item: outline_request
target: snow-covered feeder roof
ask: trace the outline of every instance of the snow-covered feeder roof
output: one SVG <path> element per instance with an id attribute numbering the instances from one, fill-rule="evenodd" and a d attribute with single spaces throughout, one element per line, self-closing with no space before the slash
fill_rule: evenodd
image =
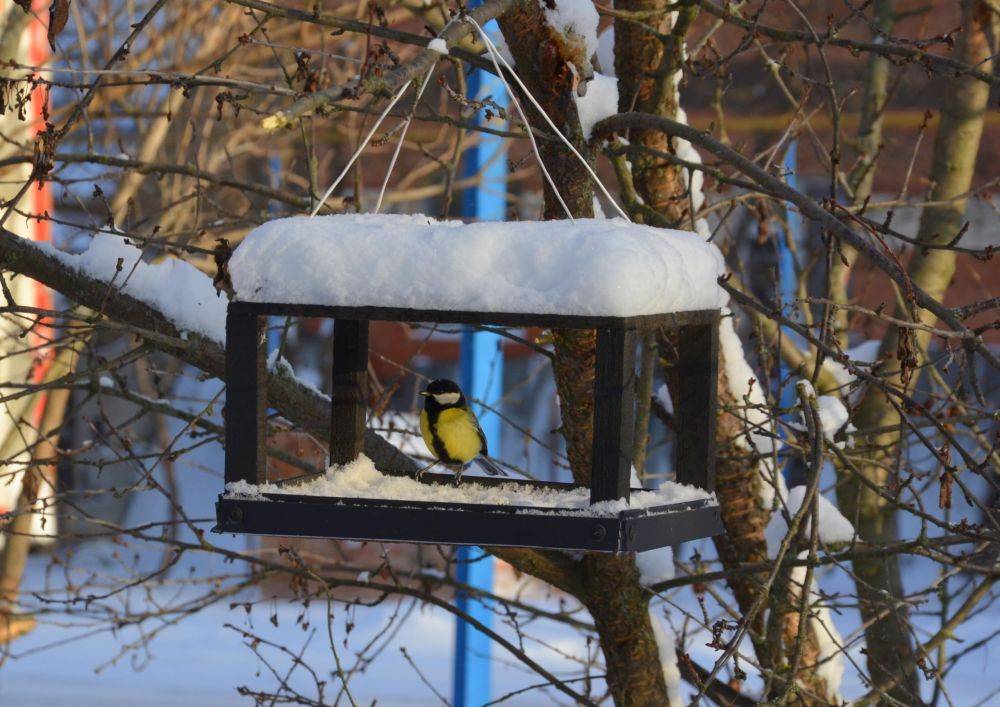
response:
<path id="1" fill-rule="evenodd" d="M 277 219 L 255 228 L 237 248 L 228 264 L 238 302 L 363 307 L 624 317 L 718 309 L 726 301 L 716 279 L 724 272 L 720 251 L 693 233 L 632 224 L 622 219 L 580 219 L 572 221 L 462 223 L 458 221 L 438 221 L 422 215 L 333 215 Z"/>

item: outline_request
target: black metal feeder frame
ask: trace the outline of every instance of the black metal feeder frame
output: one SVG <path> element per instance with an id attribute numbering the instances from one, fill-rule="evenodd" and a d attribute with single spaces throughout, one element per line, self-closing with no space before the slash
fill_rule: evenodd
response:
<path id="1" fill-rule="evenodd" d="M 363 451 L 369 320 L 596 330 L 595 410 L 590 497 L 592 503 L 630 498 L 630 476 L 635 396 L 635 356 L 637 335 L 661 327 L 678 329 L 676 481 L 714 491 L 715 427 L 719 312 L 715 310 L 622 317 L 431 310 L 239 302 L 229 303 L 227 323 L 225 482 L 266 482 L 265 420 L 266 414 L 266 317 L 275 316 L 334 318 L 332 408 L 329 450 L 331 465 L 351 462 Z M 546 508 L 295 495 L 295 482 L 287 482 L 288 492 L 258 498 L 218 497 L 216 532 L 420 543 L 548 548 L 613 552 L 644 551 L 723 532 L 717 504 L 704 500 L 625 510 L 613 515 L 592 513 L 586 509 Z M 572 489 L 579 485 L 465 476 L 462 484 L 516 484 L 532 488 Z M 446 474 L 425 474 L 426 483 L 450 483 L 454 477 Z"/>

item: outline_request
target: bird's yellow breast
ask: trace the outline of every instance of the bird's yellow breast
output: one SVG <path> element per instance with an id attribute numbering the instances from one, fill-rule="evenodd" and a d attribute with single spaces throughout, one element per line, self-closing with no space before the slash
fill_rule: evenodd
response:
<path id="1" fill-rule="evenodd" d="M 440 439 L 450 459 L 466 463 L 478 456 L 481 450 L 481 444 L 477 427 L 471 412 L 460 408 L 448 408 L 440 412 L 435 423 L 431 425 L 427 412 L 422 412 L 420 416 L 420 425 L 422 436 L 429 451 L 436 458 L 440 458 L 434 441 L 435 436 Z"/>

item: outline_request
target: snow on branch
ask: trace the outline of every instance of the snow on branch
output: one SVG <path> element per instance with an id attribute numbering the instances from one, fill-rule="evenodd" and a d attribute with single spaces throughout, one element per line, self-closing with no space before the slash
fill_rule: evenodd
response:
<path id="1" fill-rule="evenodd" d="M 133 292 L 123 292 L 114 284 L 69 263 L 66 255 L 49 248 L 45 249 L 5 229 L 0 229 L 0 263 L 3 269 L 31 278 L 61 293 L 71 300 L 126 326 L 131 332 L 153 343 L 158 349 L 218 378 L 225 376 L 225 349 L 218 341 L 195 332 L 190 336 L 185 336 L 183 328 L 155 306 L 136 297 Z M 330 427 L 330 407 L 328 401 L 297 379 L 279 375 L 273 377 L 268 383 L 268 403 L 294 424 L 320 437 L 326 437 Z M 415 461 L 373 431 L 365 432 L 365 454 L 377 462 L 380 469 L 402 474 L 413 474 L 419 467 Z M 203 274 L 206 286 L 211 287 L 211 279 Z M 164 269 L 156 272 L 169 275 L 171 269 Z"/>
<path id="2" fill-rule="evenodd" d="M 98 233 L 91 240 L 86 251 L 79 254 L 72 254 L 61 251 L 48 243 L 39 243 L 37 247 L 76 271 L 106 283 L 159 311 L 183 332 L 193 332 L 219 343 L 224 342 L 227 299 L 221 298 L 211 279 L 188 262 L 175 258 L 166 258 L 158 262 L 144 262 L 142 251 L 122 236 Z"/>

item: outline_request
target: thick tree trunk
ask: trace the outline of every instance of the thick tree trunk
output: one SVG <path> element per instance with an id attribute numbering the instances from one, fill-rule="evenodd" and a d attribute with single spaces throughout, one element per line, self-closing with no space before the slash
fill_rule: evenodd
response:
<path id="1" fill-rule="evenodd" d="M 619 78 L 619 111 L 639 110 L 675 119 L 679 108 L 678 92 L 672 74 L 680 68 L 681 49 L 690 15 L 679 21 L 667 10 L 668 0 L 618 0 L 615 5 L 618 10 L 643 13 L 645 27 L 638 23 L 620 21 L 615 23 L 615 49 L 616 73 Z M 716 428 L 720 453 L 716 469 L 716 489 L 726 533 L 716 538 L 715 543 L 725 567 L 767 560 L 767 550 L 764 535 L 768 515 L 759 503 L 760 477 L 750 454 L 735 443 L 743 431 L 741 422 L 734 415 L 722 414 Z M 671 221 L 679 222 L 685 214 L 686 190 L 679 168 L 656 158 L 635 156 L 633 160 L 632 180 L 637 192 L 647 204 Z M 740 609 L 745 614 L 755 602 L 760 577 L 736 575 L 728 582 Z M 629 136 L 630 142 L 669 152 L 668 138 L 662 131 L 632 130 Z M 668 381 L 675 381 L 671 365 L 676 342 L 669 335 L 660 339 L 659 347 Z M 719 401 L 724 404 L 738 404 L 732 397 L 720 362 Z M 750 631 L 751 639 L 763 650 L 763 615 L 754 621 Z M 650 30 L 673 37 L 668 45 Z M 766 651 L 758 650 L 759 657 L 765 663 L 770 659 Z M 675 383 L 668 388 L 678 390 Z"/>
<path id="2" fill-rule="evenodd" d="M 596 339 L 593 330 L 561 330 L 553 332 L 554 346 L 553 368 L 560 402 L 561 427 L 567 448 L 567 452 L 574 478 L 578 483 L 589 483 L 591 479 L 591 462 L 594 406 L 593 399 L 595 375 L 594 371 Z"/>
<path id="3" fill-rule="evenodd" d="M 581 66 L 590 60 L 565 42 L 547 26 L 540 4 L 528 0 L 515 5 L 499 22 L 522 79 L 547 114 L 582 155 L 592 163 L 595 156 L 584 140 L 572 95 L 576 88 L 576 78 L 568 65 L 569 61 Z M 555 344 L 554 373 L 561 404 L 562 430 L 575 479 L 582 483 L 589 483 L 592 434 L 595 334 L 585 330 L 558 330 L 553 332 Z M 545 141 L 539 145 L 540 156 L 553 179 L 560 196 L 573 217 L 593 217 L 593 188 L 577 157 L 561 142 Z M 543 217 L 547 220 L 567 218 L 562 205 L 546 181 Z M 528 117 L 537 128 L 550 130 L 535 110 L 531 110 Z"/>
<path id="4" fill-rule="evenodd" d="M 762 507 L 760 496 L 762 481 L 755 458 L 735 442 L 743 432 L 743 425 L 735 415 L 723 413 L 717 423 L 717 438 L 720 450 L 716 465 L 716 492 L 726 533 L 713 539 L 724 567 L 731 568 L 747 563 L 766 562 L 768 555 L 764 532 L 769 518 L 769 512 Z M 756 600 L 764 576 L 735 574 L 727 580 L 742 615 L 747 615 Z M 764 616 L 762 611 L 750 625 L 749 634 L 759 661 L 766 670 L 772 668 L 775 657 L 767 648 L 764 639 Z M 720 376 L 719 389 L 720 404 L 734 404 L 724 373 Z"/>
<path id="5" fill-rule="evenodd" d="M 931 179 L 934 185 L 929 199 L 938 204 L 924 209 L 917 238 L 926 243 L 948 242 L 960 231 L 967 201 L 959 197 L 969 191 L 988 104 L 989 86 L 969 77 L 950 78 L 942 103 L 941 118 L 935 142 Z M 908 612 L 901 600 L 905 593 L 895 557 L 853 561 L 862 617 L 866 625 L 867 664 L 873 684 L 891 683 L 902 665 L 911 666 L 915 660 L 908 629 Z M 838 487 L 838 500 L 845 515 L 855 521 L 858 532 L 865 541 L 880 545 L 896 540 L 895 509 L 860 480 L 848 475 Z M 962 61 L 988 72 L 992 69 L 991 46 L 996 47 L 997 19 L 985 1 L 965 0 L 962 4 L 962 27 L 957 54 Z M 955 252 L 948 250 L 917 250 L 909 266 L 911 280 L 934 298 L 942 300 L 955 272 Z M 889 485 L 902 440 L 899 432 L 886 432 L 869 439 L 872 462 L 860 468 L 866 480 L 879 489 Z M 900 416 L 882 393 L 872 387 L 866 394 L 855 420 L 859 429 L 892 428 L 900 424 Z M 919 703 L 917 671 L 910 667 L 907 680 L 890 689 L 889 696 L 906 704 Z M 919 331 L 904 348 L 917 358 L 906 365 L 911 366 L 918 362 L 930 341 L 929 333 Z M 890 386 L 906 389 L 910 380 L 898 364 L 885 378 Z M 897 355 L 900 331 L 892 330 L 883 341 L 882 353 Z M 934 324 L 934 317 L 924 310 L 917 310 L 914 315 L 925 324 Z M 907 318 L 909 313 L 901 310 L 896 316 Z"/>
<path id="6" fill-rule="evenodd" d="M 638 110 L 677 119 L 680 107 L 677 75 L 682 65 L 685 35 L 697 11 L 689 6 L 675 13 L 666 13 L 666 0 L 618 0 L 615 9 L 644 13 L 645 22 L 663 38 L 636 23 L 618 21 L 615 26 L 616 73 L 619 78 L 619 111 Z M 769 559 L 764 533 L 771 511 L 760 503 L 762 478 L 754 454 L 737 441 L 745 432 L 743 423 L 735 415 L 723 413 L 717 427 L 719 455 L 716 468 L 716 492 L 726 533 L 713 539 L 724 566 L 732 568 Z M 669 223 L 678 224 L 688 221 L 690 200 L 683 175 L 677 167 L 656 158 L 633 155 L 632 184 L 645 203 Z M 782 642 L 770 646 L 765 638 L 764 612 L 757 613 L 750 624 L 749 635 L 761 668 L 773 675 L 786 661 Z M 727 581 L 743 617 L 749 614 L 758 597 L 762 576 L 736 574 Z M 826 685 L 814 675 L 815 653 L 807 649 L 816 642 L 808 630 L 797 681 L 812 693 L 826 695 Z M 668 152 L 673 151 L 666 134 L 658 131 L 632 130 L 629 142 Z M 787 600 L 787 588 L 777 588 L 771 603 L 781 608 L 786 632 L 797 633 L 796 610 Z M 722 406 L 738 407 L 744 403 L 734 397 L 723 372 L 719 384 L 719 399 Z M 663 356 L 668 380 L 672 379 L 671 352 L 675 348 L 669 337 L 661 338 L 659 349 Z M 774 682 L 775 689 L 781 693 L 784 683 Z M 649 12 L 660 10 L 659 16 L 649 16 Z"/>
<path id="7" fill-rule="evenodd" d="M 652 628 L 648 609 L 651 595 L 641 584 L 634 560 L 631 556 L 616 557 L 589 555 L 584 559 L 585 595 L 582 599 L 593 617 L 606 663 L 607 683 L 615 704 L 621 707 L 664 707 L 669 704 L 657 642 Z"/>
<path id="8" fill-rule="evenodd" d="M 679 114 L 678 73 L 682 66 L 685 35 L 698 10 L 689 6 L 668 14 L 666 0 L 617 0 L 615 9 L 642 13 L 649 30 L 634 22 L 617 21 L 615 27 L 616 74 L 619 78 L 619 111 L 637 110 L 676 119 Z M 716 492 L 726 533 L 713 539 L 725 568 L 766 561 L 768 556 L 764 532 L 771 514 L 761 503 L 762 480 L 754 454 L 737 441 L 745 432 L 743 423 L 734 414 L 722 413 L 717 428 L 719 456 L 716 468 Z M 654 157 L 632 155 L 632 179 L 636 194 L 667 223 L 680 224 L 690 220 L 687 186 L 679 168 Z M 765 638 L 764 611 L 755 614 L 748 631 L 761 667 L 772 676 L 787 662 L 782 642 L 770 646 Z M 749 614 L 758 597 L 763 576 L 736 574 L 727 581 L 743 617 Z M 808 631 L 796 681 L 813 694 L 826 695 L 826 686 L 810 668 L 815 664 L 814 635 Z M 660 131 L 631 130 L 629 142 L 668 152 L 674 151 L 667 136 Z M 787 601 L 787 588 L 777 588 L 771 603 L 781 608 L 785 632 L 797 634 L 796 608 Z M 738 407 L 744 403 L 734 397 L 723 372 L 719 382 L 719 399 L 722 406 Z M 675 347 L 670 337 L 661 337 L 659 349 L 664 361 L 668 381 L 672 379 L 671 354 Z M 778 693 L 784 690 L 784 683 L 774 681 L 773 686 Z M 799 703 L 809 703 L 809 699 L 800 696 Z"/>
<path id="9" fill-rule="evenodd" d="M 618 707 L 662 707 L 669 703 L 656 641 L 648 613 L 650 594 L 641 584 L 633 558 L 591 554 L 583 558 L 583 588 L 576 596 L 587 606 L 593 617 L 606 663 L 607 684 Z M 548 115 L 587 160 L 593 163 L 594 154 L 583 138 L 571 91 L 576 90 L 576 78 L 567 63 L 572 62 L 579 69 L 588 65 L 590 57 L 582 56 L 549 30 L 539 3 L 526 0 L 501 17 L 499 23 L 515 59 L 519 74 Z M 593 413 L 595 332 L 575 330 L 554 330 L 555 353 L 553 366 L 560 403 L 563 431 L 574 479 L 583 484 L 590 481 Z M 540 145 L 541 157 L 570 213 L 575 217 L 593 217 L 593 187 L 576 157 L 562 144 L 549 140 Z M 549 185 L 545 185 L 544 219 L 563 219 L 567 215 Z M 548 127 L 533 110 L 528 114 L 535 126 L 547 131 Z"/>
<path id="10" fill-rule="evenodd" d="M 627 12 L 642 13 L 642 22 L 616 21 L 615 26 L 615 70 L 619 80 L 619 112 L 639 111 L 676 119 L 679 106 L 676 80 L 683 61 L 684 38 L 688 27 L 697 14 L 697 7 L 687 5 L 678 11 L 668 12 L 668 0 L 616 0 L 615 9 Z M 637 193 L 648 207 L 672 224 L 679 224 L 689 217 L 689 203 L 682 174 L 676 167 L 656 157 L 645 155 L 635 155 L 631 158 L 633 179 Z M 641 145 L 664 152 L 672 152 L 668 136 L 659 131 L 637 129 L 630 131 L 628 138 L 631 144 Z M 662 35 L 662 40 L 652 30 Z"/>

